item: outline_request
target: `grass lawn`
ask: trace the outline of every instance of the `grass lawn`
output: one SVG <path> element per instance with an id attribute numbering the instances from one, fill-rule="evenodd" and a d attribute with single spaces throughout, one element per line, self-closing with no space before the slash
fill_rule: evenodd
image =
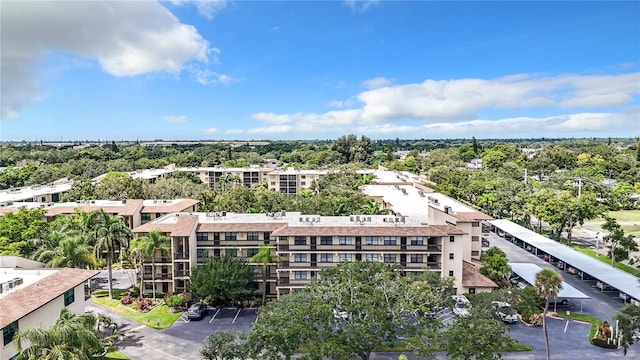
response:
<path id="1" fill-rule="evenodd" d="M 595 253 L 595 250 L 590 249 L 577 244 L 573 243 L 572 248 L 580 252 L 590 256 L 610 265 L 611 263 L 611 259 L 604 255 Z M 619 269 L 640 278 L 640 271 L 634 267 L 623 263 L 616 262 L 615 267 Z"/>
<path id="2" fill-rule="evenodd" d="M 575 313 L 571 312 L 570 315 L 567 315 L 566 311 L 557 312 L 556 316 L 567 319 L 576 320 L 591 323 L 589 338 L 589 342 L 595 335 L 598 327 L 602 321 L 597 318 L 587 314 Z"/>
<path id="3" fill-rule="evenodd" d="M 120 304 L 119 298 L 126 294 L 127 290 L 114 290 L 113 295 L 114 299 L 110 300 L 106 291 L 93 292 L 92 300 L 94 303 L 109 308 L 120 315 L 146 326 L 156 329 L 163 329 L 171 326 L 182 314 L 182 312 L 172 313 L 169 311 L 169 307 L 165 305 L 158 306 L 147 312 L 138 312 L 131 308 Z"/>
<path id="4" fill-rule="evenodd" d="M 115 349 L 112 348 L 100 359 L 105 360 L 130 360 L 130 358 L 126 355 L 119 351 Z"/>
<path id="5" fill-rule="evenodd" d="M 640 222 L 640 210 L 622 210 L 618 211 L 609 211 L 608 215 L 615 218 L 616 219 L 621 221 Z"/>

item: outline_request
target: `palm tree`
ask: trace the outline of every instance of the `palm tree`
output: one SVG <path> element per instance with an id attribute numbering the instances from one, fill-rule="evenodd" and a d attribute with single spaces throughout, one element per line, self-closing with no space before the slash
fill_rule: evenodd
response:
<path id="1" fill-rule="evenodd" d="M 543 269 L 535 275 L 535 286 L 539 295 L 545 298 L 545 306 L 542 319 L 543 321 L 543 329 L 545 340 L 547 359 L 548 360 L 550 359 L 549 343 L 546 322 L 546 318 L 549 305 L 549 299 L 557 297 L 558 293 L 562 288 L 562 282 L 563 280 L 560 274 L 551 269 Z"/>
<path id="2" fill-rule="evenodd" d="M 77 235 L 61 239 L 58 243 L 57 246 L 51 249 L 44 250 L 38 254 L 37 260 L 46 263 L 46 266 L 55 268 L 62 267 L 67 267 L 84 268 L 89 267 L 94 268 L 97 266 L 97 262 L 90 246 L 86 244 L 83 238 Z"/>
<path id="3" fill-rule="evenodd" d="M 360 211 L 362 214 L 369 215 L 386 215 L 389 213 L 389 209 L 385 209 L 381 207 L 381 203 L 373 200 L 370 198 L 366 198 L 364 204 L 360 207 Z"/>
<path id="4" fill-rule="evenodd" d="M 169 238 L 161 233 L 160 230 L 157 229 L 150 232 L 147 236 L 135 239 L 132 245 L 132 252 L 136 252 L 142 264 L 143 259 L 150 257 L 152 264 L 152 277 L 153 291 L 152 289 L 153 298 L 155 301 L 156 294 L 155 271 L 155 255 L 159 250 L 162 256 L 170 249 Z M 143 267 L 141 270 L 141 278 L 143 273 Z M 142 291 L 142 278 L 141 281 L 141 286 L 140 290 Z"/>
<path id="5" fill-rule="evenodd" d="M 267 244 L 259 244 L 259 252 L 254 255 L 249 259 L 251 263 L 259 264 L 261 267 L 262 278 L 263 286 L 262 305 L 264 305 L 266 300 L 267 286 L 267 276 L 269 272 L 270 263 L 271 264 L 279 260 L 279 256 L 271 252 L 273 245 Z"/>
<path id="6" fill-rule="evenodd" d="M 127 248 L 129 239 L 131 236 L 131 231 L 125 224 L 124 219 L 120 216 L 116 216 L 112 217 L 101 208 L 98 212 L 98 226 L 96 232 L 96 242 L 94 248 L 94 252 L 96 257 L 104 256 L 106 258 L 108 273 L 108 286 L 109 298 L 113 300 L 112 273 L 112 263 L 116 256 L 116 252 L 121 254 L 123 248 Z"/>
<path id="7" fill-rule="evenodd" d="M 94 355 L 102 352 L 105 347 L 96 330 L 98 325 L 98 319 L 93 313 L 86 313 L 79 315 L 75 315 L 66 308 L 62 308 L 58 318 L 52 327 L 45 329 L 37 327 L 29 327 L 18 331 L 15 336 L 16 345 L 19 352 L 18 359 L 33 360 L 54 360 L 65 359 L 88 360 L 94 359 Z M 29 347 L 23 348 L 26 343 Z"/>

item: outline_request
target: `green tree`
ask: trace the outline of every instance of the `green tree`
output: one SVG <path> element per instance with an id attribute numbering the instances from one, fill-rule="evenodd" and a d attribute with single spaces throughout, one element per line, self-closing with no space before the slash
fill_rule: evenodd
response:
<path id="1" fill-rule="evenodd" d="M 262 304 L 263 305 L 265 304 L 267 291 L 267 278 L 270 271 L 270 265 L 279 261 L 279 256 L 272 251 L 274 245 L 266 244 L 259 244 L 259 251 L 249 259 L 250 263 L 258 264 L 261 269 L 262 281 L 263 285 Z"/>
<path id="2" fill-rule="evenodd" d="M 546 317 L 548 312 L 549 304 L 549 300 L 552 298 L 556 298 L 559 292 L 562 288 L 562 278 L 560 274 L 551 269 L 543 269 L 535 275 L 535 286 L 540 296 L 545 297 L 545 305 L 543 313 L 543 328 L 546 350 L 547 360 L 550 360 L 549 340 L 548 338 Z"/>
<path id="3" fill-rule="evenodd" d="M 226 330 L 220 330 L 208 336 L 205 340 L 200 350 L 200 354 L 207 360 L 233 360 L 238 359 L 243 360 L 248 358 L 246 334 L 242 333 L 237 333 Z"/>
<path id="4" fill-rule="evenodd" d="M 486 276 L 496 283 L 502 286 L 508 285 L 508 280 L 512 273 L 511 268 L 508 264 L 508 260 L 506 254 L 499 248 L 494 246 L 483 252 L 480 259 L 482 263 L 480 270 L 480 273 Z"/>
<path id="5" fill-rule="evenodd" d="M 259 354 L 261 359 L 270 360 L 278 360 L 282 359 L 289 360 L 305 346 L 316 343 L 321 341 L 317 325 L 325 325 L 329 320 L 321 315 L 332 311 L 326 308 L 328 304 L 323 303 L 316 297 L 306 290 L 283 295 L 277 300 L 270 302 L 260 308 L 258 320 L 251 330 L 249 337 L 249 343 L 254 353 Z"/>
<path id="6" fill-rule="evenodd" d="M 125 224 L 124 219 L 120 216 L 112 217 L 101 208 L 97 213 L 98 221 L 98 226 L 96 232 L 96 242 L 94 246 L 94 253 L 97 258 L 105 257 L 108 271 L 108 280 L 109 298 L 113 299 L 112 268 L 112 264 L 118 255 L 122 255 L 123 249 L 127 249 L 129 240 L 132 234 L 130 230 Z"/>
<path id="7" fill-rule="evenodd" d="M 389 209 L 383 209 L 380 202 L 374 201 L 374 200 L 370 198 L 366 198 L 364 203 L 360 208 L 360 212 L 361 214 L 370 215 L 385 215 L 389 213 Z"/>
<path id="8" fill-rule="evenodd" d="M 82 237 L 77 235 L 63 238 L 57 243 L 55 247 L 39 252 L 36 260 L 46 263 L 46 266 L 55 268 L 66 267 L 84 268 L 87 267 L 94 268 L 98 265 L 96 259 L 93 253 L 93 249 L 86 243 Z"/>
<path id="9" fill-rule="evenodd" d="M 132 243 L 132 247 L 141 259 L 150 258 L 152 265 L 152 296 L 155 301 L 156 295 L 156 289 L 155 274 L 156 272 L 155 261 L 157 253 L 159 252 L 161 256 L 166 256 L 167 252 L 171 249 L 168 237 L 162 234 L 160 230 L 157 229 L 153 230 L 146 236 L 135 239 Z M 140 277 L 144 272 L 141 268 Z M 143 291 L 142 286 L 139 290 Z"/>
<path id="10" fill-rule="evenodd" d="M 614 319 L 618 320 L 618 325 L 621 336 L 622 336 L 620 344 L 623 348 L 624 355 L 626 356 L 628 348 L 637 340 L 636 336 L 640 331 L 640 306 L 633 304 L 627 304 L 616 312 L 613 316 Z"/>
<path id="11" fill-rule="evenodd" d="M 74 315 L 66 308 L 62 308 L 58 317 L 53 326 L 47 329 L 36 327 L 31 327 L 19 330 L 16 334 L 14 339 L 19 352 L 18 359 L 31 360 L 60 360 L 64 359 L 85 360 L 90 360 L 103 351 L 105 347 L 99 334 L 98 330 L 100 319 L 92 313 L 86 313 L 79 315 Z"/>
<path id="12" fill-rule="evenodd" d="M 45 209 L 31 209 L 21 208 L 18 212 L 14 213 L 10 212 L 0 217 L 0 254 L 7 254 L 16 255 L 24 257 L 30 257 L 36 249 L 34 240 L 39 239 L 44 239 L 48 236 L 49 230 L 49 226 L 44 219 Z"/>
<path id="13" fill-rule="evenodd" d="M 633 235 L 625 235 L 624 231 L 615 218 L 605 215 L 605 223 L 600 227 L 604 230 L 608 231 L 608 235 L 604 236 L 603 240 L 609 247 L 609 255 L 611 259 L 611 263 L 612 267 L 615 266 L 615 262 L 627 259 L 629 251 L 638 251 L 638 246 L 634 239 Z"/>
<path id="14" fill-rule="evenodd" d="M 255 274 L 251 268 L 242 260 L 230 254 L 226 253 L 223 257 L 210 259 L 205 263 L 198 267 L 193 269 L 191 273 L 191 279 L 189 285 L 189 290 L 193 299 L 200 298 L 206 299 L 210 304 L 219 305 L 234 305 L 253 296 L 254 295 L 253 284 L 255 278 Z"/>

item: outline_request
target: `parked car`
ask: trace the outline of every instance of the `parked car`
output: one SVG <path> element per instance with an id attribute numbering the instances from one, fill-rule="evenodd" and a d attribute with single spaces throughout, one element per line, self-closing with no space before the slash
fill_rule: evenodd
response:
<path id="1" fill-rule="evenodd" d="M 453 295 L 452 298 L 452 309 L 453 313 L 459 316 L 468 316 L 471 307 L 471 303 L 470 302 L 465 296 L 461 295 Z"/>
<path id="2" fill-rule="evenodd" d="M 495 310 L 498 317 L 503 321 L 509 323 L 514 323 L 518 321 L 518 318 L 516 313 L 509 303 L 500 301 L 492 301 L 492 305 Z"/>
<path id="3" fill-rule="evenodd" d="M 207 307 L 205 304 L 201 303 L 194 303 L 189 307 L 187 311 L 187 315 L 188 319 L 201 319 L 204 314 L 205 314 Z"/>

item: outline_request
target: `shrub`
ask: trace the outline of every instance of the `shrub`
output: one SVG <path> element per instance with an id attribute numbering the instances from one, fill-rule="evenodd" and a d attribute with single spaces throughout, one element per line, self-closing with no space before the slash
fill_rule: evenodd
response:
<path id="1" fill-rule="evenodd" d="M 131 287 L 129 290 L 129 294 L 134 298 L 136 298 L 140 295 L 140 291 L 139 287 Z"/>
<path id="2" fill-rule="evenodd" d="M 120 300 L 121 304 L 128 305 L 132 303 L 133 302 L 133 298 L 130 294 L 123 296 Z"/>
<path id="3" fill-rule="evenodd" d="M 150 304 L 150 301 L 140 296 L 140 297 L 137 298 L 136 305 L 138 311 L 143 311 L 147 310 Z"/>
<path id="4" fill-rule="evenodd" d="M 185 300 L 182 294 L 178 294 L 170 296 L 166 299 L 166 304 L 171 307 L 175 308 L 184 306 L 185 304 Z"/>

